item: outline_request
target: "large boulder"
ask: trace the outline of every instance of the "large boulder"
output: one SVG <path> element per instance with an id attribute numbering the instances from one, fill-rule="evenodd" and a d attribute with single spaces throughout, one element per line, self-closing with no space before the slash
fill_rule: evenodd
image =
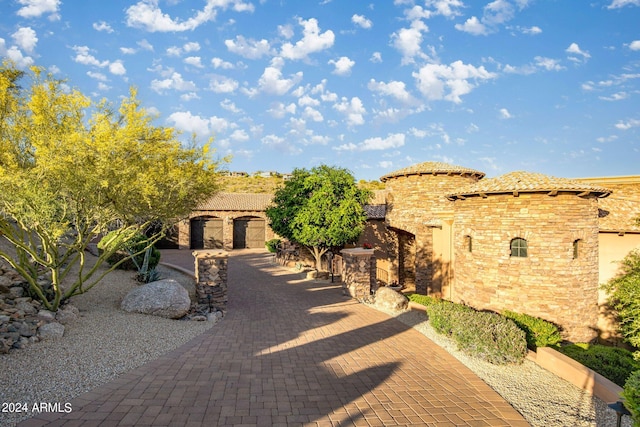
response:
<path id="1" fill-rule="evenodd" d="M 166 279 L 149 283 L 136 288 L 126 295 L 121 304 L 121 308 L 126 311 L 153 315 L 173 319 L 177 319 L 183 317 L 188 313 L 191 303 L 188 292 L 184 287 L 174 280 L 170 279 Z"/>
<path id="2" fill-rule="evenodd" d="M 405 310 L 407 308 L 408 302 L 407 298 L 402 294 L 387 287 L 380 287 L 375 294 L 375 305 L 381 308 L 386 309 L 397 311 Z"/>

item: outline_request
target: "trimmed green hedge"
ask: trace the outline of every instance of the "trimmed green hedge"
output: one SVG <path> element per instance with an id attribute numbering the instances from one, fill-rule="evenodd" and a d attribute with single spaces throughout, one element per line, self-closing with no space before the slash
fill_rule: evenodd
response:
<path id="1" fill-rule="evenodd" d="M 624 399 L 624 405 L 631 413 L 632 418 L 634 422 L 633 427 L 640 427 L 640 371 L 635 371 L 630 375 L 625 384 L 621 395 Z"/>
<path id="2" fill-rule="evenodd" d="M 265 242 L 265 245 L 267 249 L 270 253 L 276 253 L 279 245 L 280 245 L 281 241 L 280 239 L 275 238 Z"/>
<path id="3" fill-rule="evenodd" d="M 587 367 L 595 371 L 623 388 L 631 373 L 640 369 L 640 363 L 634 359 L 632 352 L 623 348 L 606 346 L 596 344 L 579 343 L 559 347 L 558 351 L 575 360 Z"/>
<path id="4" fill-rule="evenodd" d="M 527 345 L 525 333 L 513 321 L 495 313 L 478 311 L 468 306 L 426 296 L 414 295 L 409 296 L 410 300 L 426 306 L 429 323 L 436 332 L 450 337 L 457 343 L 458 349 L 472 356 L 480 358 L 494 364 L 517 364 L 522 363 L 527 354 Z"/>
<path id="5" fill-rule="evenodd" d="M 525 332 L 528 349 L 535 350 L 539 347 L 543 347 L 554 346 L 561 342 L 562 340 L 558 327 L 552 323 L 536 317 L 521 313 L 505 310 L 501 314 L 507 318 L 511 319 L 515 324 Z"/>

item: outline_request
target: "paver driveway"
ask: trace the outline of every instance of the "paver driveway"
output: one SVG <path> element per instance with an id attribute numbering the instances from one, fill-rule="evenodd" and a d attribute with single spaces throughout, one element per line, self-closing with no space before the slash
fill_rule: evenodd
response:
<path id="1" fill-rule="evenodd" d="M 24 421 L 23 426 L 55 425 L 74 426 L 215 426 L 230 425 L 289 426 L 294 425 L 345 426 L 349 425 L 524 426 L 529 425 L 517 411 L 462 364 L 422 335 L 401 322 L 344 296 L 338 284 L 300 280 L 301 276 L 272 263 L 270 256 L 262 251 L 232 252 L 229 262 L 229 303 L 226 317 L 209 331 L 172 352 L 72 401 L 73 412 L 62 416 L 50 414 Z"/>

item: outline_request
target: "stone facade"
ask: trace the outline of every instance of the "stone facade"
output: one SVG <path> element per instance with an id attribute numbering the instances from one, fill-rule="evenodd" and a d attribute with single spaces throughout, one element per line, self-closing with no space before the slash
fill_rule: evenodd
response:
<path id="1" fill-rule="evenodd" d="M 208 304 L 212 307 L 222 310 L 226 309 L 228 289 L 227 275 L 228 255 L 227 251 L 217 250 L 200 250 L 192 252 L 195 259 L 196 285 L 196 296 L 198 304 Z"/>
<path id="2" fill-rule="evenodd" d="M 372 290 L 375 291 L 377 287 L 376 278 L 376 258 L 372 249 L 367 249 L 355 248 L 353 249 L 345 249 L 341 251 L 342 259 L 342 281 L 344 291 L 350 296 L 356 299 L 361 300 L 368 298 Z"/>
<path id="3" fill-rule="evenodd" d="M 404 287 L 415 285 L 416 292 L 423 294 L 441 295 L 444 287 L 448 286 L 448 275 L 442 273 L 449 268 L 439 262 L 437 250 L 434 252 L 434 233 L 440 233 L 434 229 L 442 229 L 443 222 L 451 221 L 453 214 L 453 204 L 446 196 L 460 188 L 475 183 L 484 176 L 483 172 L 436 162 L 425 162 L 382 177 L 387 193 L 386 223 L 389 229 L 398 233 L 399 250 L 396 256 L 395 264 L 400 282 Z"/>
<path id="4" fill-rule="evenodd" d="M 499 312 L 506 309 L 539 317 L 562 326 L 565 330 L 565 338 L 574 341 L 586 342 L 594 338 L 597 319 L 598 277 L 598 241 L 597 200 L 595 196 L 579 197 L 575 194 L 559 194 L 551 197 L 547 193 L 519 194 L 504 194 L 470 197 L 456 201 L 454 243 L 456 281 L 447 298 L 457 302 L 463 302 L 479 309 L 487 309 Z M 527 240 L 527 257 L 511 256 L 510 243 L 515 237 Z M 578 253 L 574 259 L 574 242 L 578 242 Z"/>

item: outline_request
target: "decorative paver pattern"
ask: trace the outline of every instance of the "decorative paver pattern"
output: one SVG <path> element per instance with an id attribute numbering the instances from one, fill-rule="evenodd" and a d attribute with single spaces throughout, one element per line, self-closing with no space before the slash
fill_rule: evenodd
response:
<path id="1" fill-rule="evenodd" d="M 72 401 L 73 411 L 69 414 L 46 414 L 23 422 L 20 426 L 221 426 L 226 425 L 245 426 L 348 426 L 432 425 L 440 426 L 529 426 L 525 419 L 503 399 L 461 363 L 421 334 L 397 320 L 342 295 L 341 286 L 324 281 L 304 281 L 301 276 L 272 263 L 270 255 L 259 250 L 233 252 L 229 262 L 229 305 L 226 317 L 209 331 L 172 352 Z"/>

